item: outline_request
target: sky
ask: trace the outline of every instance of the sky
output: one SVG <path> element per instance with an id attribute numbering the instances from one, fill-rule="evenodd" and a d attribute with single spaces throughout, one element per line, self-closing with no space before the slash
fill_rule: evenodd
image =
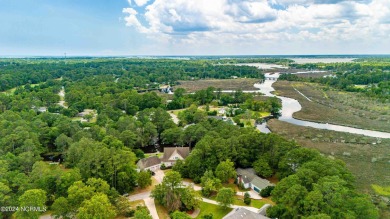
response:
<path id="1" fill-rule="evenodd" d="M 69 56 L 84 56 L 171 55 L 277 55 L 332 54 L 390 54 L 390 0 L 0 0 L 0 56 L 61 56 L 65 53 Z"/>

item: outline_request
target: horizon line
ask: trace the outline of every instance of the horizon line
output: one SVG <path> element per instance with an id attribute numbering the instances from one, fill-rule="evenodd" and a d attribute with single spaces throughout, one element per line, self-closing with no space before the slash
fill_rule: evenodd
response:
<path id="1" fill-rule="evenodd" d="M 15 58 L 67 58 L 65 59 L 74 58 L 126 58 L 149 57 L 294 57 L 299 56 L 303 57 L 308 56 L 361 56 L 390 56 L 390 52 L 389 54 L 288 54 L 290 55 L 284 54 L 261 54 L 253 55 L 255 54 L 242 55 L 244 54 L 238 55 L 231 54 L 227 55 L 171 55 L 65 55 L 67 56 L 61 55 L 0 55 L 0 59 Z"/>

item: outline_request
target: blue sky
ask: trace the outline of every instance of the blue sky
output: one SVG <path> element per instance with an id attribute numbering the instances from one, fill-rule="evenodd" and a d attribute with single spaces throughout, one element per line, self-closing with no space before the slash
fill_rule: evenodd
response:
<path id="1" fill-rule="evenodd" d="M 390 0 L 358 0 L 354 1 L 330 0 L 161 0 L 0 0 L 0 56 L 49 55 L 62 56 L 65 52 L 70 56 L 84 55 L 99 56 L 122 55 L 216 55 L 287 54 L 388 54 L 390 50 Z"/>

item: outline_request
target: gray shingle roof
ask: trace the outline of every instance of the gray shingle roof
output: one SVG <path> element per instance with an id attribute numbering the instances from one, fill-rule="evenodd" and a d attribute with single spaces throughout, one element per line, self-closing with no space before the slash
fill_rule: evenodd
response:
<path id="1" fill-rule="evenodd" d="M 260 214 L 256 213 L 253 212 L 244 208 L 235 208 L 237 209 L 233 209 L 229 214 L 222 218 L 225 219 L 269 219 L 269 218 Z"/>
<path id="2" fill-rule="evenodd" d="M 164 150 L 164 154 L 162 159 L 161 160 L 165 162 L 170 160 L 169 159 L 175 151 L 184 159 L 189 155 L 190 151 L 189 147 L 165 147 Z"/>
<path id="3" fill-rule="evenodd" d="M 268 180 L 264 179 L 261 178 L 256 175 L 254 170 L 251 168 L 244 169 L 238 168 L 237 170 L 236 168 L 237 175 L 242 177 L 242 179 L 244 182 L 245 183 L 250 183 L 260 189 L 263 189 L 268 186 L 272 186 L 274 184 L 271 184 Z"/>
<path id="4" fill-rule="evenodd" d="M 156 156 L 151 156 L 153 157 L 145 158 L 144 158 L 138 161 L 137 163 L 137 167 L 141 170 L 142 170 L 149 167 L 157 165 L 161 163 L 161 160 Z"/>

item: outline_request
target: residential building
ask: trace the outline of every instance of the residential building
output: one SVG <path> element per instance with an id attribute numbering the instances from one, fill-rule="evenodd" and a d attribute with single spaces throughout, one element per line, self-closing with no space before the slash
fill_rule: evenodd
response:
<path id="1" fill-rule="evenodd" d="M 258 213 L 253 212 L 245 208 L 241 207 L 239 208 L 233 209 L 231 212 L 224 217 L 222 218 L 225 219 L 269 219 L 269 218 Z"/>
<path id="2" fill-rule="evenodd" d="M 177 160 L 183 160 L 188 156 L 190 152 L 190 148 L 188 147 L 165 147 L 164 150 L 164 154 L 161 160 L 162 163 L 167 167 L 173 166 Z"/>
<path id="3" fill-rule="evenodd" d="M 257 192 L 261 192 L 260 191 L 268 186 L 272 186 L 274 185 L 267 180 L 259 177 L 258 177 L 253 169 L 254 168 L 250 168 L 244 169 L 238 168 L 237 170 L 236 168 L 237 176 L 237 181 L 238 183 L 243 185 L 246 189 L 250 188 Z"/>
<path id="4" fill-rule="evenodd" d="M 154 172 L 155 171 L 159 170 L 161 166 L 161 159 L 156 156 L 151 156 L 153 157 L 144 158 L 138 161 L 137 164 L 137 170 L 140 171 L 145 170 L 143 171 L 149 170 Z"/>

